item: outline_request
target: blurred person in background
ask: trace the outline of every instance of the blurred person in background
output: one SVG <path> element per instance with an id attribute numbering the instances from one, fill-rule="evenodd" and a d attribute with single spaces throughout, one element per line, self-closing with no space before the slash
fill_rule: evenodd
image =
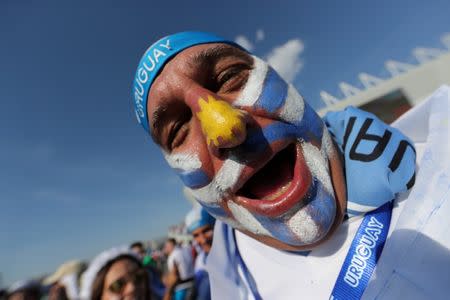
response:
<path id="1" fill-rule="evenodd" d="M 4 289 L 0 289 L 0 300 L 5 300 L 6 298 L 6 290 Z"/>
<path id="2" fill-rule="evenodd" d="M 165 287 L 161 280 L 161 273 L 156 267 L 156 263 L 152 256 L 148 255 L 143 243 L 139 241 L 135 241 L 130 246 L 130 250 L 134 252 L 140 258 L 144 268 L 148 271 L 149 275 L 150 285 L 154 298 L 158 299 L 162 299 L 164 295 L 165 291 Z"/>
<path id="3" fill-rule="evenodd" d="M 147 253 L 146 249 L 145 248 L 143 243 L 139 241 L 135 241 L 137 242 L 133 242 L 130 246 L 130 250 L 136 253 L 138 257 L 140 257 L 142 261 L 143 260 Z"/>
<path id="4" fill-rule="evenodd" d="M 7 290 L 6 293 L 6 300 L 40 300 L 42 295 L 42 287 L 39 281 L 35 280 L 24 280 L 13 283 Z"/>
<path id="5" fill-rule="evenodd" d="M 86 270 L 87 266 L 85 262 L 78 260 L 75 260 L 66 262 L 59 266 L 55 272 L 47 277 L 43 281 L 43 285 L 51 287 L 48 294 L 48 300 L 62 300 L 66 299 L 73 300 L 79 299 L 79 293 L 80 281 L 82 273 Z"/>
<path id="6" fill-rule="evenodd" d="M 179 246 L 174 238 L 169 238 L 164 245 L 164 253 L 167 257 L 167 272 L 163 278 L 163 282 L 166 286 L 166 290 L 164 298 L 165 299 L 184 300 L 191 299 L 195 296 L 194 271 L 194 266 L 193 259 L 190 247 L 183 247 Z"/>
<path id="7" fill-rule="evenodd" d="M 80 295 L 81 299 L 99 300 L 132 299 L 138 299 L 147 300 L 152 299 L 151 290 L 149 284 L 148 274 L 138 256 L 127 247 L 116 247 L 102 252 L 92 260 L 87 269 L 82 276 Z"/>
<path id="8" fill-rule="evenodd" d="M 195 244 L 199 246 L 199 250 L 195 262 L 195 268 L 194 266 L 195 276 L 196 299 L 201 300 L 207 300 L 211 299 L 210 285 L 206 265 L 207 257 L 211 249 L 213 240 L 213 235 L 215 219 L 199 205 L 197 205 L 186 215 L 185 222 L 188 233 L 192 234 Z"/>

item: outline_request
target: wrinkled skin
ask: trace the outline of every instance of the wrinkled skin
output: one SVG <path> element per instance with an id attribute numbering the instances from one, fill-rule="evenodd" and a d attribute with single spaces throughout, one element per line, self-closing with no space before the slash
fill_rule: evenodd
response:
<path id="1" fill-rule="evenodd" d="M 150 89 L 147 109 L 152 137 L 161 148 L 168 162 L 176 171 L 189 191 L 210 214 L 263 243 L 283 250 L 302 251 L 312 248 L 326 240 L 342 221 L 345 209 L 345 184 L 340 157 L 322 121 L 292 86 L 285 83 L 274 70 L 261 60 L 232 46 L 221 44 L 204 44 L 191 47 L 181 52 L 166 64 Z"/>

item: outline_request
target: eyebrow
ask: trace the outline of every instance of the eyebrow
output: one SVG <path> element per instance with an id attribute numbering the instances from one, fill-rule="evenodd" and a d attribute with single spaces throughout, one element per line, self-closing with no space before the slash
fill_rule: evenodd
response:
<path id="1" fill-rule="evenodd" d="M 151 122 L 152 125 L 150 130 L 152 139 L 159 145 L 161 145 L 161 129 L 162 131 L 160 124 L 164 121 L 166 113 L 168 109 L 169 104 L 167 103 L 163 103 L 165 104 L 162 104 L 153 112 Z"/>
<path id="2" fill-rule="evenodd" d="M 194 55 L 190 63 L 196 66 L 208 64 L 206 65 L 212 65 L 216 64 L 219 59 L 232 56 L 240 58 L 244 60 L 249 63 L 251 63 L 252 59 L 250 55 L 242 50 L 230 45 L 226 44 L 221 44 L 208 48 Z"/>

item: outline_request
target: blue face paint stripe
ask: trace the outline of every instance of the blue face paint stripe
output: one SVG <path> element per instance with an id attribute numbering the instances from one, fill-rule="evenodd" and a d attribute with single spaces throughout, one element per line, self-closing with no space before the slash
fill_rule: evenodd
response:
<path id="1" fill-rule="evenodd" d="M 284 105 L 287 96 L 288 86 L 286 82 L 270 67 L 264 81 L 262 90 L 260 95 L 255 105 L 256 107 L 260 107 L 269 112 L 273 113 Z"/>
<path id="2" fill-rule="evenodd" d="M 293 216 L 291 215 L 282 217 L 275 219 L 255 214 L 253 214 L 256 219 L 260 222 L 260 224 L 272 234 L 272 236 L 279 240 L 285 241 L 287 243 L 293 245 L 304 245 L 299 240 L 295 234 L 291 231 L 287 224 L 287 219 Z M 315 198 L 317 190 L 317 185 L 313 184 L 309 187 L 307 194 L 309 199 L 303 199 L 307 201 Z M 283 226 L 280 226 L 282 222 Z M 306 205 L 310 203 L 308 202 Z"/>
<path id="3" fill-rule="evenodd" d="M 282 139 L 290 138 L 298 136 L 298 131 L 296 127 L 286 123 L 276 122 L 269 125 L 262 129 L 252 129 L 248 131 L 247 138 L 242 145 L 244 151 L 251 152 L 258 152 L 268 148 L 269 144 L 275 141 Z"/>
<path id="4" fill-rule="evenodd" d="M 278 240 L 284 241 L 289 244 L 296 245 L 298 244 L 298 240 L 294 234 L 291 231 L 286 224 L 279 224 L 283 221 L 282 220 L 278 220 L 276 221 L 267 217 L 255 214 L 254 215 L 254 216 L 262 226 L 270 232 L 272 236 L 276 238 Z"/>
<path id="5" fill-rule="evenodd" d="M 315 212 L 310 215 L 316 224 L 320 224 L 327 228 L 327 232 L 332 224 L 334 220 L 336 211 L 336 207 L 334 198 L 329 194 L 328 194 L 320 181 L 314 180 L 314 184 L 316 191 L 314 198 L 308 205 L 313 212 Z"/>
<path id="6" fill-rule="evenodd" d="M 226 212 L 222 207 L 218 206 L 204 204 L 203 202 L 197 200 L 204 209 L 211 215 L 216 218 L 220 217 L 224 218 L 228 218 L 229 217 Z"/>
<path id="7" fill-rule="evenodd" d="M 183 181 L 184 185 L 192 189 L 195 189 L 203 187 L 212 181 L 210 179 L 204 171 L 200 169 L 197 170 L 191 171 L 182 171 L 178 172 L 179 178 Z"/>
<path id="8" fill-rule="evenodd" d="M 303 117 L 300 121 L 299 125 L 303 128 L 306 128 L 311 132 L 320 140 L 322 139 L 323 129 L 323 125 L 324 127 L 323 121 L 317 115 L 310 105 L 308 105 L 305 101 L 305 105 Z"/>
<path id="9" fill-rule="evenodd" d="M 319 181 L 315 180 L 308 192 L 308 199 L 305 199 L 307 203 L 306 202 L 304 209 L 314 212 L 310 214 L 316 224 L 324 224 L 329 229 L 334 219 L 335 210 L 330 210 L 328 206 L 334 204 L 334 199 L 325 190 Z M 303 245 L 296 236 L 289 228 L 286 222 L 284 226 L 280 226 L 280 222 L 284 222 L 281 218 L 275 221 L 274 219 L 259 215 L 253 214 L 263 227 L 269 231 L 276 239 L 284 241 L 292 245 Z M 291 215 L 286 218 L 292 217 Z"/>
<path id="10" fill-rule="evenodd" d="M 244 151 L 254 152 L 258 152 L 263 150 L 268 147 L 268 143 L 269 144 L 282 139 L 295 138 L 301 138 L 305 140 L 305 141 L 309 141 L 309 139 L 306 135 L 308 128 L 303 126 L 298 127 L 291 124 L 284 123 L 280 122 L 276 122 L 269 125 L 262 129 L 249 130 L 247 138 L 242 145 Z"/>

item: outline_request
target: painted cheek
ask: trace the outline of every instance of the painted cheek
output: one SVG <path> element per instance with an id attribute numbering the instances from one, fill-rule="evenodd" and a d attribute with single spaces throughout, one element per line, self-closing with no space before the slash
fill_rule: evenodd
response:
<path id="1" fill-rule="evenodd" d="M 246 84 L 242 91 L 234 103 L 235 106 L 248 108 L 255 115 L 276 119 L 279 111 L 285 104 L 286 100 L 288 99 L 289 85 L 266 63 L 257 57 L 254 56 L 254 65 Z"/>
<path id="2" fill-rule="evenodd" d="M 304 141 L 311 141 L 311 139 L 316 139 L 320 141 L 322 140 L 322 136 L 324 127 L 324 123 L 312 108 L 311 106 L 305 103 L 304 109 L 304 113 L 301 119 L 296 124 L 304 136 Z"/>
<path id="3" fill-rule="evenodd" d="M 246 84 L 234 104 L 239 107 L 244 107 L 250 110 L 252 114 L 279 120 L 293 125 L 297 127 L 297 132 L 296 137 L 308 141 L 314 138 L 321 140 L 323 128 L 323 122 L 309 105 L 305 102 L 303 98 L 291 84 L 288 84 L 266 63 L 257 57 L 254 57 L 254 67 L 250 74 Z"/>
<path id="4" fill-rule="evenodd" d="M 286 82 L 271 68 L 269 68 L 267 73 L 263 84 L 261 89 L 261 93 L 258 99 L 255 104 L 256 107 L 263 109 L 269 113 L 273 114 L 281 108 L 284 104 L 287 98 L 288 86 Z"/>
<path id="5" fill-rule="evenodd" d="M 186 187 L 193 189 L 201 188 L 201 187 L 205 186 L 211 182 L 211 180 L 204 169 L 201 167 L 203 166 L 202 162 L 197 154 L 185 153 L 169 154 L 165 153 L 164 155 L 166 159 L 169 164 L 175 171 L 178 175 Z"/>

